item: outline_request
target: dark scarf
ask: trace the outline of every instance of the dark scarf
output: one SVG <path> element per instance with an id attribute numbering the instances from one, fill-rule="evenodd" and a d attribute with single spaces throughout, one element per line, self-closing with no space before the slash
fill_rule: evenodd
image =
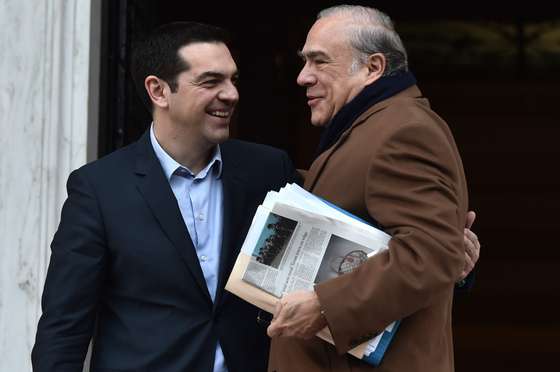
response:
<path id="1" fill-rule="evenodd" d="M 399 72 L 398 74 L 390 76 L 384 76 L 373 83 L 367 86 L 353 99 L 341 108 L 335 115 L 322 133 L 319 145 L 315 158 L 336 143 L 342 133 L 351 127 L 352 123 L 363 113 L 372 106 L 381 101 L 393 96 L 398 93 L 416 84 L 416 80 L 411 72 Z"/>

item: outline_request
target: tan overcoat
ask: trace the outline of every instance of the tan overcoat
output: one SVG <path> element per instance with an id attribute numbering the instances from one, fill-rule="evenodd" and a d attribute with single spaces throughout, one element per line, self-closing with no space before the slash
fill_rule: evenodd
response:
<path id="1" fill-rule="evenodd" d="M 464 266 L 463 230 L 468 203 L 467 185 L 459 152 L 447 124 L 431 110 L 428 102 L 417 87 L 413 86 L 390 98 L 376 104 L 362 114 L 331 148 L 315 160 L 305 178 L 306 189 L 364 219 L 377 221 L 392 237 L 388 250 L 368 260 L 353 272 L 317 285 L 315 289 L 335 341 L 336 348 L 317 338 L 307 341 L 288 338 L 273 338 L 268 371 L 287 372 L 345 371 L 446 372 L 454 370 L 451 318 L 453 287 Z M 396 319 L 404 319 L 379 367 L 375 368 L 349 355 L 347 351 L 380 331 Z"/>

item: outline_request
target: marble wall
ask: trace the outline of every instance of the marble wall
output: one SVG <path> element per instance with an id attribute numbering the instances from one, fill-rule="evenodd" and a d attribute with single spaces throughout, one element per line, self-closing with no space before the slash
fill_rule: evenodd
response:
<path id="1" fill-rule="evenodd" d="M 0 80 L 0 371 L 18 372 L 31 370 L 29 355 L 34 342 L 37 321 L 41 313 L 40 298 L 49 257 L 49 245 L 59 220 L 60 208 L 66 196 L 65 183 L 69 173 L 87 161 L 88 155 L 94 158 L 96 144 L 95 69 L 91 70 L 92 8 L 100 4 L 95 0 L 0 0 L 0 69 L 2 76 Z"/>

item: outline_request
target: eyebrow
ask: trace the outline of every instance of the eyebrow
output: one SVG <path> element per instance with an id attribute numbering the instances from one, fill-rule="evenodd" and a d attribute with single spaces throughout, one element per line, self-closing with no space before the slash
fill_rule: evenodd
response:
<path id="1" fill-rule="evenodd" d="M 228 78 L 229 77 L 225 74 L 220 72 L 212 71 L 206 71 L 196 77 L 195 82 L 200 82 L 206 79 L 211 78 L 223 80 Z M 232 76 L 233 79 L 237 79 L 239 76 L 239 72 L 235 71 Z"/>
<path id="2" fill-rule="evenodd" d="M 313 51 L 315 50 L 304 52 L 300 50 L 300 51 L 297 52 L 298 56 L 299 56 L 304 59 L 310 59 L 321 58 L 330 59 L 329 55 L 324 52 L 320 51 Z"/>

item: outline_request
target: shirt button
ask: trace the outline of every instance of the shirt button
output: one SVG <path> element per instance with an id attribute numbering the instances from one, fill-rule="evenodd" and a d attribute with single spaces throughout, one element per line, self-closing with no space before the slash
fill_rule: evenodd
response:
<path id="1" fill-rule="evenodd" d="M 202 262 L 206 262 L 208 259 L 209 258 L 205 255 L 202 255 L 200 258 L 200 259 Z"/>
<path id="2" fill-rule="evenodd" d="M 202 213 L 200 213 L 197 217 L 198 220 L 200 221 L 204 221 L 204 214 Z"/>

